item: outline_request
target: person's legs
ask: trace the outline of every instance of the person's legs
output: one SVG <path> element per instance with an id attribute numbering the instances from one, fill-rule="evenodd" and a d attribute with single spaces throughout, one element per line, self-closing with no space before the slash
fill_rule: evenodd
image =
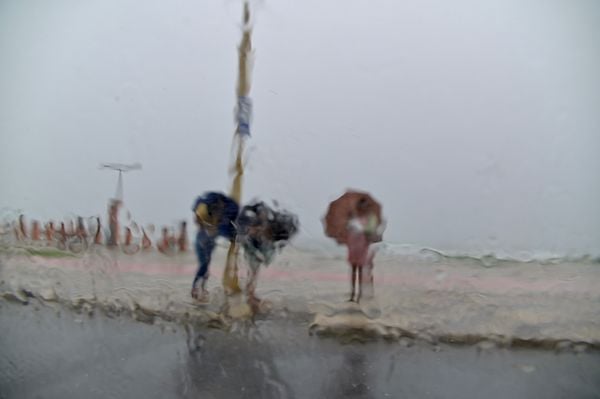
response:
<path id="1" fill-rule="evenodd" d="M 215 244 L 215 240 L 211 237 L 202 229 L 198 233 L 196 238 L 195 247 L 199 265 L 193 282 L 191 296 L 197 299 L 198 293 L 197 285 L 199 280 L 201 280 L 201 286 L 203 294 L 206 290 L 206 283 L 208 276 L 208 270 Z"/>
<path id="2" fill-rule="evenodd" d="M 260 262 L 257 258 L 253 256 L 248 256 L 248 281 L 246 287 L 246 291 L 249 301 L 257 300 L 255 293 L 256 288 L 257 284 L 257 279 L 259 271 L 260 266 Z"/>
<path id="3" fill-rule="evenodd" d="M 356 264 L 352 264 L 351 277 L 351 295 L 349 301 L 354 301 L 355 291 L 355 282 L 357 271 L 357 266 Z"/>
<path id="4" fill-rule="evenodd" d="M 357 268 L 358 274 L 358 278 L 357 276 L 358 282 L 358 294 L 356 300 L 357 304 L 358 302 L 359 304 L 362 293 L 363 286 L 362 275 L 362 271 L 363 267 L 362 266 L 358 266 Z"/>

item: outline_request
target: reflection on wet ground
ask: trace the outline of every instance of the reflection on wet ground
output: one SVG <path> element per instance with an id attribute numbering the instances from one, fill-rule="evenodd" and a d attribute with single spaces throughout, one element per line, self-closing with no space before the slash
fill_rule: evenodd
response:
<path id="1" fill-rule="evenodd" d="M 136 322 L 126 317 L 109 318 L 102 315 L 72 312 L 59 305 L 32 301 L 29 305 L 0 301 L 0 331 L 2 355 L 0 359 L 0 385 L 3 398 L 104 398 L 108 397 L 183 398 L 375 398 L 395 397 L 438 398 L 444 397 L 487 398 L 593 398 L 600 392 L 600 355 L 596 350 L 582 353 L 438 345 L 380 341 L 344 344 L 336 340 L 310 336 L 297 320 L 258 320 L 254 323 L 241 322 L 229 332 L 203 327 L 199 328 L 166 322 L 152 325 Z"/>

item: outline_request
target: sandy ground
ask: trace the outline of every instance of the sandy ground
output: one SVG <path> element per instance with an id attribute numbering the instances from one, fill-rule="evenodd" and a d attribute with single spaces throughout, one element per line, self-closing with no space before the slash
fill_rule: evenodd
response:
<path id="1" fill-rule="evenodd" d="M 546 346 L 587 344 L 596 347 L 600 341 L 600 264 L 581 262 L 552 264 L 501 262 L 490 268 L 470 259 L 435 259 L 404 256 L 378 256 L 375 271 L 375 298 L 363 300 L 360 306 L 346 303 L 349 291 L 348 268 L 342 257 L 287 248 L 273 264 L 261 271 L 258 293 L 264 301 L 261 309 L 271 318 L 301 317 L 310 321 L 303 326 L 324 334 L 362 331 L 367 334 L 396 339 L 401 337 L 420 338 L 429 341 L 492 341 L 495 345 L 528 344 Z M 201 307 L 188 296 L 196 265 L 193 254 L 170 257 L 155 253 L 130 256 L 97 248 L 77 257 L 53 258 L 26 255 L 22 250 L 14 249 L 0 256 L 0 295 L 25 302 L 31 297 L 75 307 L 101 308 L 110 313 L 128 312 L 141 319 L 194 320 L 201 323 L 221 322 L 228 326 L 227 311 L 238 305 L 238 315 L 247 311 L 239 307 L 245 299 L 227 300 L 219 287 L 225 250 L 221 247 L 215 255 L 210 278 L 210 304 Z M 240 259 L 240 275 L 244 284 L 244 261 Z"/>

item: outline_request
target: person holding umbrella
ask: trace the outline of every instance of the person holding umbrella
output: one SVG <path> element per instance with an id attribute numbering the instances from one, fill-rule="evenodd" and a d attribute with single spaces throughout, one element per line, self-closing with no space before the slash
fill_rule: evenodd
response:
<path id="1" fill-rule="evenodd" d="M 368 281 L 372 287 L 373 281 L 372 273 L 374 253 L 370 248 L 370 244 L 381 241 L 384 227 L 381 215 L 381 205 L 367 193 L 354 191 L 348 191 L 339 198 L 331 203 L 325 218 L 325 234 L 334 239 L 340 244 L 346 245 L 348 249 L 348 261 L 351 267 L 351 294 L 349 300 L 359 302 L 363 291 L 363 281 Z M 358 293 L 355 299 L 357 279 L 358 281 Z"/>
<path id="2" fill-rule="evenodd" d="M 246 289 L 248 300 L 251 304 L 256 304 L 260 301 L 255 295 L 258 273 L 261 265 L 269 265 L 273 260 L 277 250 L 281 250 L 298 231 L 298 220 L 296 216 L 286 211 L 274 210 L 263 202 L 259 201 L 244 206 L 240 212 L 236 223 L 238 230 L 238 241 L 243 249 L 245 258 L 249 266 L 248 270 L 249 274 Z"/>

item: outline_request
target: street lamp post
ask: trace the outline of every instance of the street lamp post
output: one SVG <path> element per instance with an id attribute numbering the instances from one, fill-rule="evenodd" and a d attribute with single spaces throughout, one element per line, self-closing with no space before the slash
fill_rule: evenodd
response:
<path id="1" fill-rule="evenodd" d="M 119 242 L 119 232 L 118 211 L 123 202 L 123 172 L 126 172 L 134 170 L 139 170 L 143 167 L 140 163 L 130 164 L 107 163 L 101 164 L 101 168 L 113 170 L 119 172 L 115 197 L 109 200 L 108 214 L 109 220 L 109 228 L 110 234 L 107 241 L 107 246 L 116 246 Z"/>

